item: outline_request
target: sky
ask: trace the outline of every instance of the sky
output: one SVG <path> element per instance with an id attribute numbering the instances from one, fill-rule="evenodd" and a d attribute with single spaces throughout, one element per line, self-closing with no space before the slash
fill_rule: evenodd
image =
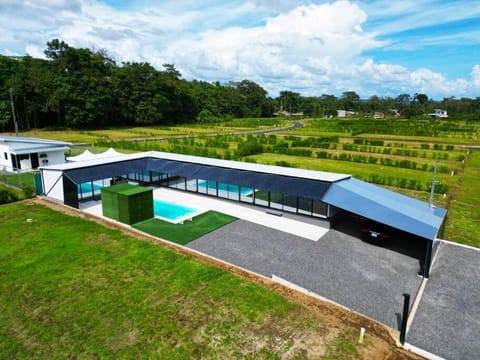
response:
<path id="1" fill-rule="evenodd" d="M 123 62 L 148 62 L 160 70 L 165 63 L 175 65 L 185 79 L 224 83 L 246 79 L 254 81 L 267 90 L 270 96 L 275 97 L 283 90 L 295 91 L 305 96 L 340 95 L 345 91 L 356 91 L 363 99 L 373 95 L 395 97 L 401 94 L 425 93 L 431 98 L 440 100 L 446 97 L 480 97 L 480 0 L 402 0 L 314 1 L 292 0 L 117 0 L 0 0 L 0 54 L 16 56 L 27 55 L 44 58 L 47 41 L 57 38 L 72 46 L 104 51 L 119 64 Z"/>

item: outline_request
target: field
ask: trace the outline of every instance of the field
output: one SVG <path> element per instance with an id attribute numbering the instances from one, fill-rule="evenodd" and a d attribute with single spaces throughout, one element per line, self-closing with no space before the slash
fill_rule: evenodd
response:
<path id="1" fill-rule="evenodd" d="M 116 229 L 108 228 L 80 217 L 72 210 L 75 216 L 64 214 L 30 200 L 0 206 L 2 229 L 0 240 L 0 358 L 128 358 L 149 357 L 175 359 L 249 358 L 254 359 L 302 358 L 339 359 L 398 359 L 415 358 L 396 347 L 382 327 L 337 307 L 302 297 L 269 282 L 253 277 L 249 280 L 201 261 L 147 241 L 141 241 Z M 367 327 L 366 343 L 357 344 L 359 326 Z"/>
<path id="2" fill-rule="evenodd" d="M 236 119 L 215 124 L 197 124 L 156 128 L 130 128 L 86 131 L 41 131 L 29 132 L 24 135 L 85 142 L 93 145 L 93 151 L 98 152 L 111 146 L 120 151 L 127 152 L 155 150 L 294 167 L 350 174 L 360 179 L 377 184 L 425 201 L 429 200 L 435 164 L 437 171 L 434 195 L 434 204 L 449 209 L 443 238 L 480 247 L 480 231 L 478 198 L 474 194 L 480 193 L 480 185 L 478 181 L 478 152 L 468 150 L 465 146 L 478 146 L 480 142 L 480 121 L 472 121 L 445 119 L 409 120 L 401 119 L 366 119 L 336 118 L 330 119 L 302 119 L 304 126 L 295 130 L 281 131 L 275 134 L 234 134 L 239 132 L 281 128 L 289 125 L 290 121 L 283 119 Z M 82 152 L 82 147 L 71 150 L 73 155 Z"/>

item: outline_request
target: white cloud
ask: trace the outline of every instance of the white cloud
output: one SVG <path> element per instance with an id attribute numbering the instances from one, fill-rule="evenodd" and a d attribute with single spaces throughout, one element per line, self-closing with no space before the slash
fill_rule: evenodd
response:
<path id="1" fill-rule="evenodd" d="M 94 0 L 56 0 L 50 1 L 34 0 L 24 1 L 0 0 L 0 46 L 4 54 L 19 54 L 26 52 L 33 56 L 42 57 L 46 42 L 54 38 L 60 38 L 73 46 L 107 50 L 108 54 L 118 61 L 147 61 L 160 68 L 163 63 L 174 63 L 186 78 L 195 78 L 210 81 L 234 81 L 246 78 L 258 82 L 274 96 L 280 91 L 288 89 L 310 95 L 319 95 L 323 93 L 338 93 L 352 88 L 360 94 L 379 94 L 424 92 L 431 96 L 457 96 L 471 93 L 474 86 L 480 87 L 480 65 L 475 65 L 469 81 L 461 79 L 449 80 L 442 75 L 423 68 L 414 70 L 395 64 L 380 63 L 364 55 L 369 51 L 387 47 L 389 43 L 379 39 L 380 33 L 367 30 L 375 23 L 377 31 L 389 32 L 412 28 L 446 19 L 453 20 L 468 16 L 466 6 L 453 13 L 451 4 L 440 4 L 434 0 L 407 0 L 401 3 L 382 0 L 358 2 L 342 1 L 305 4 L 305 0 L 254 0 L 246 1 L 234 0 L 227 2 L 212 0 L 200 3 L 189 0 L 162 1 L 146 6 L 138 5 L 123 9 L 117 9 Z M 426 43 L 455 41 L 475 38 L 479 32 L 473 31 L 469 34 L 455 34 L 421 40 Z M 471 6 L 469 11 L 478 12 L 478 6 Z M 420 17 L 429 17 L 427 22 L 420 23 Z M 401 43 L 394 46 L 400 48 L 406 45 Z"/>
<path id="2" fill-rule="evenodd" d="M 475 64 L 472 71 L 471 76 L 472 74 L 472 81 L 474 86 L 478 88 L 480 88 L 480 66 L 479 64 Z"/>
<path id="3" fill-rule="evenodd" d="M 448 23 L 465 19 L 472 19 L 480 16 L 480 2 L 476 1 L 465 3 L 454 1 L 422 0 L 405 0 L 401 1 L 381 0 L 363 1 L 363 6 L 371 17 L 371 21 L 378 22 L 377 30 L 385 34 L 393 33 L 420 28 L 424 28 L 429 26 Z"/>

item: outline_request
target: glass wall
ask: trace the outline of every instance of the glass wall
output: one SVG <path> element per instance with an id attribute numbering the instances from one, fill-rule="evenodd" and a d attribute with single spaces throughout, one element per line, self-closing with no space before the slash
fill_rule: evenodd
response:
<path id="1" fill-rule="evenodd" d="M 207 192 L 207 181 L 202 179 L 198 179 L 197 184 L 198 182 L 198 192 L 206 194 Z"/>
<path id="2" fill-rule="evenodd" d="M 254 200 L 255 205 L 264 206 L 264 207 L 268 207 L 269 203 L 269 192 L 264 190 L 259 189 L 255 189 Z"/>
<path id="3" fill-rule="evenodd" d="M 197 179 L 188 179 L 186 185 L 186 190 L 189 191 L 193 192 L 197 192 L 198 187 L 197 184 Z"/>
<path id="4" fill-rule="evenodd" d="M 228 187 L 228 199 L 236 201 L 240 201 L 240 187 L 236 185 L 229 184 Z"/>
<path id="5" fill-rule="evenodd" d="M 270 192 L 270 207 L 274 209 L 283 210 L 283 195 L 282 193 Z"/>
<path id="6" fill-rule="evenodd" d="M 313 213 L 312 215 L 316 217 L 327 217 L 328 213 L 328 204 L 318 200 L 313 200 Z"/>
<path id="7" fill-rule="evenodd" d="M 246 187 L 240 187 L 240 201 L 248 203 L 253 203 L 254 197 L 254 192 L 252 188 Z"/>
<path id="8" fill-rule="evenodd" d="M 225 198 L 229 199 L 228 198 L 229 184 L 219 182 L 218 185 L 218 197 Z"/>
<path id="9" fill-rule="evenodd" d="M 297 212 L 298 204 L 298 198 L 297 196 L 285 195 L 283 201 L 283 210 L 287 212 L 295 213 Z"/>
<path id="10" fill-rule="evenodd" d="M 207 194 L 210 195 L 214 196 L 218 196 L 217 182 L 215 181 L 210 181 L 210 180 L 206 182 L 207 190 Z"/>
<path id="11" fill-rule="evenodd" d="M 155 183 L 175 189 L 204 194 L 225 199 L 247 203 L 291 213 L 324 218 L 328 217 L 328 204 L 318 200 L 314 200 L 310 198 L 301 197 L 255 188 L 246 187 L 233 184 L 219 182 L 211 180 L 191 178 L 187 178 L 170 174 L 151 172 L 129 174 L 128 178 L 133 180 L 142 181 L 146 183 Z M 85 184 L 85 192 L 95 192 L 100 190 L 91 188 L 92 184 Z"/>
<path id="12" fill-rule="evenodd" d="M 298 212 L 299 214 L 310 215 L 311 217 L 312 213 L 313 200 L 308 198 L 299 197 L 298 200 Z"/>
<path id="13" fill-rule="evenodd" d="M 110 186 L 111 182 L 111 178 L 99 180 L 83 183 L 77 185 L 78 193 L 78 200 L 84 200 L 99 199 L 101 195 L 101 189 L 104 187 Z"/>

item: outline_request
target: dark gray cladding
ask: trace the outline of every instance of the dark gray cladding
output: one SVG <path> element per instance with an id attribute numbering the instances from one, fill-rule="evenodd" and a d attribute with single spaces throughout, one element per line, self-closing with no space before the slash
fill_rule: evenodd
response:
<path id="1" fill-rule="evenodd" d="M 321 200 L 331 183 L 321 181 L 281 175 L 207 165 L 179 161 L 154 158 L 142 158 L 84 167 L 70 170 L 65 170 L 65 174 L 73 181 L 78 184 L 137 172 L 148 171 L 154 171 L 160 173 L 166 173 L 194 179 L 202 179 L 237 185 L 282 193 L 287 195 L 291 195 Z"/>

